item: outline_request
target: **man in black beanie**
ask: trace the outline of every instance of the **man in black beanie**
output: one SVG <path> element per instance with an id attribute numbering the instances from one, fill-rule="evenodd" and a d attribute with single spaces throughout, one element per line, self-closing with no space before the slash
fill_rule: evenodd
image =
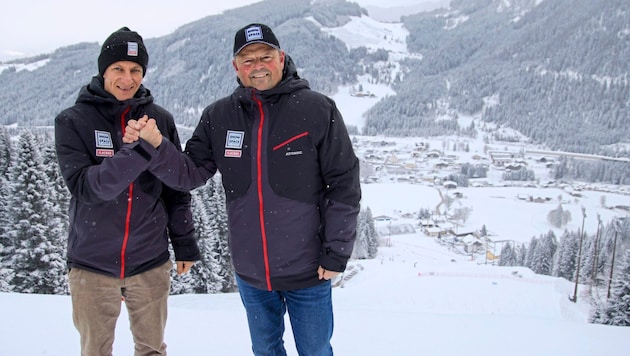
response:
<path id="1" fill-rule="evenodd" d="M 180 142 L 172 114 L 155 103 L 150 91 L 142 85 L 148 62 L 148 54 L 141 36 L 126 26 L 109 35 L 103 44 L 98 60 L 99 74 L 81 89 L 75 104 L 61 112 L 55 119 L 55 143 L 59 165 L 66 184 L 71 194 L 67 255 L 68 273 L 74 324 L 80 335 L 81 355 L 111 355 L 117 320 L 123 299 L 128 313 L 135 346 L 135 355 L 167 355 L 164 339 L 171 271 L 173 267 L 169 250 L 169 240 L 174 252 L 178 274 L 187 273 L 200 254 L 194 234 L 190 193 L 170 189 L 148 171 L 151 160 L 159 155 L 161 150 L 149 144 L 132 146 L 123 144 L 122 139 L 129 119 L 148 118 L 167 140 L 180 147 Z"/>
<path id="2" fill-rule="evenodd" d="M 145 76 L 149 58 L 142 37 L 136 32 L 131 30 L 127 27 L 123 27 L 116 31 L 109 36 L 102 45 L 101 52 L 98 58 L 98 69 L 101 76 L 105 73 L 105 71 L 112 63 L 123 60 L 135 62 L 141 66 L 143 70 L 143 76 Z"/>

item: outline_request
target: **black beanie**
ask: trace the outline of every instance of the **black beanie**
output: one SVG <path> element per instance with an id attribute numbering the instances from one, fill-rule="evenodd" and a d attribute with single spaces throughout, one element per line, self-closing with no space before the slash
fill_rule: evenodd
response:
<path id="1" fill-rule="evenodd" d="M 234 42 L 233 54 L 235 56 L 246 46 L 253 43 L 264 43 L 278 50 L 280 50 L 279 42 L 271 29 L 267 26 L 263 24 L 254 23 L 246 26 L 237 31 Z"/>
<path id="2" fill-rule="evenodd" d="M 100 54 L 98 58 L 98 66 L 99 74 L 103 75 L 107 68 L 113 63 L 119 61 L 131 61 L 139 64 L 143 69 L 143 78 L 146 73 L 146 69 L 148 64 L 148 54 L 142 38 L 137 32 L 131 30 L 127 27 L 123 27 L 110 35 L 103 43 Z"/>

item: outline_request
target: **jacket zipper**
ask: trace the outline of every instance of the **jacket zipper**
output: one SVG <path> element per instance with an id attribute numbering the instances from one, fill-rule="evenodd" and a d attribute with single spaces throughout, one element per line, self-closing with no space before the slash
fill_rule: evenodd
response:
<path id="1" fill-rule="evenodd" d="M 121 257 L 120 272 L 120 279 L 125 279 L 125 261 L 126 249 L 129 237 L 130 231 L 130 223 L 132 207 L 133 197 L 133 193 L 134 183 L 130 182 L 128 190 L 128 198 L 127 211 L 125 221 L 125 228 L 120 257 Z M 130 107 L 127 107 L 121 116 L 121 120 L 122 134 L 124 137 L 126 127 L 125 120 L 125 116 L 130 112 Z"/>
<path id="2" fill-rule="evenodd" d="M 263 257 L 265 269 L 265 277 L 268 291 L 272 290 L 270 275 L 269 261 L 267 241 L 264 213 L 263 188 L 262 177 L 262 155 L 263 133 L 263 128 L 265 119 L 265 115 L 263 110 L 262 103 L 260 100 L 253 96 L 253 98 L 258 106 L 260 114 L 260 121 L 257 133 L 257 141 L 258 141 L 256 154 L 257 170 L 256 174 L 257 176 L 257 187 L 259 210 L 259 220 L 261 233 L 263 252 Z"/>

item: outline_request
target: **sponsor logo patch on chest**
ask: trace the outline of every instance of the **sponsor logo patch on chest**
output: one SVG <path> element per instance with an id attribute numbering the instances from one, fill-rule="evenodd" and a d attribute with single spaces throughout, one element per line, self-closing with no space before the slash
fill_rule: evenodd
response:
<path id="1" fill-rule="evenodd" d="M 96 147 L 99 148 L 113 148 L 112 138 L 111 137 L 111 133 L 107 131 L 103 131 L 95 130 L 95 137 Z"/>
<path id="2" fill-rule="evenodd" d="M 96 151 L 95 153 L 97 157 L 111 157 L 114 155 L 113 144 L 111 133 L 107 131 L 103 131 L 95 130 L 95 141 Z"/>
<path id="3" fill-rule="evenodd" d="M 234 157 L 239 158 L 242 156 L 242 152 L 244 137 L 244 131 L 236 131 L 228 130 L 226 136 L 224 157 Z"/>

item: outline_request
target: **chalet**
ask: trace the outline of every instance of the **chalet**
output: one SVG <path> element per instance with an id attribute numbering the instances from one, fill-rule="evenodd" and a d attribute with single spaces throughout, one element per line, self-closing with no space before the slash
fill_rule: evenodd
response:
<path id="1" fill-rule="evenodd" d="M 509 152 L 505 151 L 490 151 L 489 153 L 492 163 L 498 166 L 503 166 L 508 163 L 512 162 L 513 158 L 513 154 Z"/>
<path id="2" fill-rule="evenodd" d="M 434 165 L 434 169 L 438 170 L 443 169 L 449 167 L 449 163 L 445 162 L 439 162 Z"/>
<path id="3" fill-rule="evenodd" d="M 425 156 L 427 157 L 425 158 L 429 158 L 433 159 L 441 157 L 441 155 L 439 151 L 434 151 L 427 152 Z"/>
<path id="4" fill-rule="evenodd" d="M 458 185 L 456 182 L 452 181 L 444 181 L 442 185 L 444 188 L 449 189 L 455 189 L 459 186 Z"/>

